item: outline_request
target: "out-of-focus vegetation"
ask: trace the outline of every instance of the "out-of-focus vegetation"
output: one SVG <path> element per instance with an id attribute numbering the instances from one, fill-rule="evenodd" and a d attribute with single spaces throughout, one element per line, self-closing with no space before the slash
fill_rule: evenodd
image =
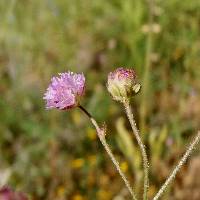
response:
<path id="1" fill-rule="evenodd" d="M 117 67 L 121 66 L 134 67 L 143 86 L 141 93 L 133 100 L 133 107 L 136 118 L 142 129 L 150 160 L 151 170 L 149 197 L 153 196 L 172 168 L 184 151 L 187 144 L 200 126 L 200 0 L 170 0 L 166 1 L 156 0 L 142 1 L 134 0 L 83 0 L 0 0 L 0 154 L 0 185 L 9 185 L 16 189 L 28 193 L 32 199 L 47 199 L 92 200 L 129 199 L 124 185 L 98 140 L 95 131 L 86 117 L 77 109 L 65 112 L 55 110 L 46 111 L 44 107 L 43 95 L 52 75 L 69 70 L 85 73 L 87 80 L 86 95 L 82 103 L 95 117 L 100 122 L 106 121 L 108 128 L 107 138 L 124 171 L 137 191 L 141 192 L 140 188 L 142 175 L 141 166 L 141 157 L 121 105 L 112 101 L 106 90 L 106 84 L 107 73 Z M 162 199 L 189 199 L 196 200 L 200 199 L 200 157 L 197 149 L 187 166 L 180 172 L 175 182 Z"/>

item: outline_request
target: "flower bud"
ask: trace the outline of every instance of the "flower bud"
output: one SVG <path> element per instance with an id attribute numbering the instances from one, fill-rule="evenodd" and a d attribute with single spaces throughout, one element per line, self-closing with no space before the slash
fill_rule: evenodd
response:
<path id="1" fill-rule="evenodd" d="M 117 68 L 114 72 L 110 72 L 108 76 L 107 87 L 108 90 L 114 100 L 119 101 L 123 103 L 128 99 L 135 95 L 135 94 L 139 92 L 140 88 L 141 87 L 139 83 L 136 82 L 136 74 L 134 70 L 132 69 Z"/>

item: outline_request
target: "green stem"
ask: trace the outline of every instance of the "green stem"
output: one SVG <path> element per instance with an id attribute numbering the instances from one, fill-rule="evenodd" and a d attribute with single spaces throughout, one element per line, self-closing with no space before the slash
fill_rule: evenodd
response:
<path id="1" fill-rule="evenodd" d="M 166 189 L 167 187 L 173 180 L 175 178 L 177 173 L 181 168 L 186 161 L 187 159 L 190 155 L 197 144 L 199 143 L 200 139 L 200 131 L 199 131 L 194 139 L 185 153 L 181 159 L 178 164 L 174 169 L 171 174 L 167 179 L 160 189 L 157 193 L 153 199 L 154 200 L 156 200 L 160 198 L 160 197 Z"/>
<path id="2" fill-rule="evenodd" d="M 136 139 L 141 151 L 143 160 L 144 176 L 144 187 L 143 200 L 147 200 L 147 195 L 149 182 L 148 173 L 149 163 L 148 165 L 148 160 L 145 148 L 145 146 L 142 141 L 134 119 L 130 104 L 129 100 L 128 102 L 127 100 L 124 104 L 127 116 L 129 120 L 134 134 L 136 138 Z"/>
<path id="3" fill-rule="evenodd" d="M 96 121 L 86 109 L 81 106 L 78 107 L 87 115 L 94 126 L 97 132 L 97 134 L 104 148 L 108 154 L 113 163 L 117 170 L 124 182 L 131 195 L 133 199 L 133 200 L 137 200 L 137 199 L 134 193 L 132 188 L 131 188 L 130 184 L 125 175 L 122 171 L 117 160 L 115 158 L 107 142 L 106 141 L 105 137 L 106 131 L 104 128 L 100 128 L 97 122 Z"/>
<path id="4" fill-rule="evenodd" d="M 152 30 L 153 20 L 153 10 L 154 0 L 147 0 L 148 8 L 148 22 L 149 30 L 147 38 L 146 47 L 146 54 L 145 59 L 144 74 L 142 84 L 143 89 L 141 95 L 140 114 L 140 127 L 141 133 L 145 134 L 146 124 L 147 106 L 148 106 L 147 103 L 146 98 L 147 100 L 147 94 L 149 90 L 149 79 L 151 63 L 151 54 L 153 50 L 153 34 Z"/>

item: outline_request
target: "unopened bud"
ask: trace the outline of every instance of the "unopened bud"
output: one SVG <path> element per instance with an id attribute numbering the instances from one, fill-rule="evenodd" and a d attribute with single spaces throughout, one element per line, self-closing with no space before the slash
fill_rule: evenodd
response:
<path id="1" fill-rule="evenodd" d="M 134 70 L 132 69 L 117 68 L 114 72 L 110 72 L 108 76 L 107 87 L 109 92 L 113 98 L 114 100 L 119 101 L 123 103 L 128 99 L 135 95 L 135 94 L 139 92 L 141 86 L 140 84 L 136 82 L 136 74 Z"/>

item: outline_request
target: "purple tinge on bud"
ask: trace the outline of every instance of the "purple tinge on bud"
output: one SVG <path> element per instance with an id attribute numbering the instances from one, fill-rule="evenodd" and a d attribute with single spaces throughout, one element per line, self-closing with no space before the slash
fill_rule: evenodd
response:
<path id="1" fill-rule="evenodd" d="M 140 88 L 140 84 L 136 83 L 136 74 L 134 70 L 132 69 L 119 68 L 114 71 L 115 72 L 110 72 L 108 76 L 107 86 L 108 90 L 112 96 L 114 100 L 121 101 L 119 102 L 123 102 L 128 98 L 129 98 L 138 92 Z"/>
<path id="2" fill-rule="evenodd" d="M 16 192 L 11 189 L 12 188 L 6 187 L 4 187 L 0 189 L 0 200 L 28 200 L 28 199 L 25 194 L 24 194 L 21 192 Z"/>
<path id="3" fill-rule="evenodd" d="M 51 83 L 47 89 L 45 93 L 43 98 L 46 100 L 46 108 L 49 109 L 53 108 L 64 109 L 69 109 L 77 106 L 79 103 L 80 98 L 84 95 L 85 85 L 85 78 L 83 74 L 78 74 L 71 72 L 68 72 L 64 73 L 59 73 L 59 77 L 54 77 L 51 79 Z"/>
<path id="4" fill-rule="evenodd" d="M 117 68 L 114 72 L 110 72 L 109 74 L 109 78 L 113 80 L 116 79 L 121 80 L 126 79 L 135 80 L 136 76 L 136 74 L 134 70 L 133 69 Z"/>

